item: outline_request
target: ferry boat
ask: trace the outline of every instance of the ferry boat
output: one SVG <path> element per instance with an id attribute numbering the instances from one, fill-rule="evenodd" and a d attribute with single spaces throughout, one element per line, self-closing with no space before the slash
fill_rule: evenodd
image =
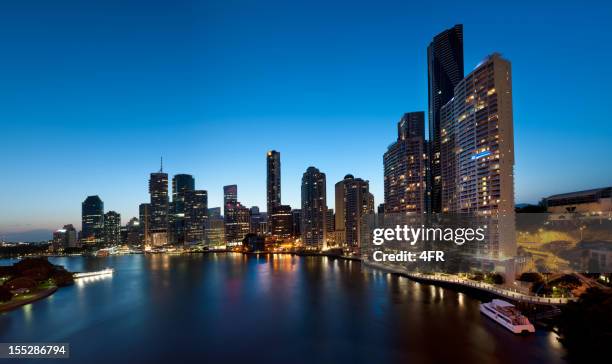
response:
<path id="1" fill-rule="evenodd" d="M 105 275 L 109 275 L 113 274 L 114 270 L 114 268 L 106 268 L 104 269 L 99 271 L 91 272 L 84 272 L 74 273 L 73 276 L 75 279 L 96 276 Z"/>
<path id="2" fill-rule="evenodd" d="M 497 299 L 493 299 L 490 303 L 480 303 L 480 311 L 487 316 L 511 331 L 516 334 L 529 333 L 533 333 L 536 331 L 534 327 L 525 316 L 521 314 L 519 310 L 515 308 L 515 306 L 505 301 Z"/>

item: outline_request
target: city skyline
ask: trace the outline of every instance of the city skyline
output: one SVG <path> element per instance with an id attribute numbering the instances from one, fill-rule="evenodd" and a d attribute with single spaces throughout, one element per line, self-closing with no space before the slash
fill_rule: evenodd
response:
<path id="1" fill-rule="evenodd" d="M 7 160 L 4 179 L 0 182 L 3 208 L 0 212 L 0 234 L 39 228 L 54 229 L 67 224 L 79 225 L 79 205 L 87 195 L 99 195 L 109 210 L 117 211 L 125 222 L 138 214 L 138 204 L 148 201 L 146 180 L 150 172 L 156 170 L 159 156 L 163 155 L 169 176 L 182 173 L 194 175 L 199 189 L 208 190 L 210 207 L 221 206 L 223 185 L 238 184 L 244 206 L 266 207 L 266 172 L 263 159 L 268 150 L 279 150 L 283 156 L 282 187 L 284 203 L 296 208 L 300 205 L 300 177 L 308 166 L 314 166 L 327 175 L 327 196 L 333 196 L 333 185 L 349 173 L 368 180 L 377 205 L 383 201 L 382 153 L 395 138 L 397 122 L 405 112 L 427 111 L 426 48 L 435 35 L 457 23 L 464 23 L 465 74 L 489 54 L 498 51 L 513 64 L 516 167 L 516 203 L 533 202 L 552 194 L 607 186 L 612 178 L 611 171 L 596 167 L 606 160 L 606 141 L 611 136 L 602 115 L 590 110 L 600 97 L 605 102 L 610 92 L 593 83 L 588 96 L 574 96 L 568 104 L 550 84 L 567 61 L 579 66 L 586 60 L 571 56 L 570 61 L 553 57 L 547 60 L 548 68 L 538 70 L 539 85 L 547 85 L 545 93 L 540 92 L 531 79 L 545 52 L 559 45 L 555 38 L 523 55 L 520 47 L 534 47 L 526 37 L 531 22 L 524 30 L 495 28 L 492 35 L 483 34 L 484 23 L 462 19 L 463 15 L 455 19 L 445 19 L 417 31 L 413 28 L 392 36 L 372 54 L 352 61 L 342 73 L 349 78 L 360 74 L 367 87 L 350 92 L 351 85 L 336 77 L 316 87 L 302 78 L 300 70 L 316 71 L 290 57 L 289 68 L 271 72 L 270 76 L 242 82 L 235 80 L 215 96 L 189 88 L 191 83 L 184 83 L 189 113 L 177 115 L 187 121 L 173 125 L 177 116 L 168 115 L 185 105 L 183 100 L 171 99 L 163 110 L 149 105 L 158 95 L 137 107 L 108 95 L 110 89 L 90 96 L 101 96 L 101 100 L 87 99 L 86 106 L 70 112 L 64 111 L 66 101 L 77 96 L 70 91 L 83 73 L 66 80 L 65 92 L 48 100 L 43 98 L 46 94 L 36 92 L 30 97 L 48 113 L 36 110 L 21 111 L 24 100 L 20 94 L 10 95 L 18 101 L 1 112 L 4 120 L 14 120 L 7 128 L 3 156 Z M 231 85 L 241 90 L 291 73 L 300 79 L 290 79 L 294 96 L 281 97 L 285 90 L 272 85 L 259 100 L 271 105 L 254 109 L 253 100 L 243 101 L 246 108 L 204 110 L 212 101 L 235 100 Z M 406 64 L 391 62 L 390 71 L 372 70 L 365 76 L 362 68 L 382 65 L 400 44 L 409 57 Z M 586 89 L 575 74 L 565 72 L 564 85 L 573 89 Z M 144 88 L 152 74 L 129 67 L 129 61 L 126 70 L 142 77 Z M 348 55 L 359 51 L 357 39 L 347 38 Z M 109 111 L 102 103 L 109 101 L 113 107 L 122 105 L 131 112 Z M 48 75 L 37 90 L 56 85 L 57 80 Z M 175 36 L 190 34 L 190 30 L 172 28 L 169 34 Z M 202 54 L 183 54 L 187 61 L 199 62 Z M 341 96 L 333 106 L 324 99 L 336 94 Z M 256 54 L 253 64 L 269 58 L 269 54 Z M 121 71 L 124 66 L 111 64 L 105 71 Z M 408 90 L 400 85 L 410 80 L 417 85 Z M 573 148 L 565 148 L 564 138 L 572 137 Z M 145 113 L 132 122 L 129 117 L 144 109 Z M 111 49 L 117 46 L 111 34 L 107 40 Z M 8 83 L 6 92 L 16 87 L 16 79 Z M 192 69 L 197 77 L 203 77 L 199 66 Z M 580 127 L 580 120 L 589 120 L 589 128 Z M 551 30 L 541 29 L 540 40 Z M 345 63 L 332 60 L 331 68 Z M 48 104 L 50 100 L 60 101 L 57 107 Z M 309 146 L 315 145 L 310 154 L 303 151 Z M 390 102 L 374 97 L 378 92 Z M 585 32 L 598 25 L 588 23 Z M 582 76 L 592 71 L 581 67 Z M 600 36 L 594 33 L 585 44 Z M 319 70 L 325 61 L 316 59 Z M 303 94 L 312 96 L 297 103 Z M 312 47 L 305 36 L 300 41 Z M 99 79 L 94 84 L 111 85 Z M 331 70 L 324 67 L 321 78 Z M 84 114 L 90 122 L 80 123 Z M 269 103 L 276 96 L 281 103 Z M 609 56 L 609 50 L 603 49 L 603 56 Z M 96 147 L 104 153 L 92 153 Z M 376 31 L 377 23 L 368 26 Z M 485 41 L 491 36 L 497 41 Z M 148 19 L 137 19 L 148 24 Z"/>

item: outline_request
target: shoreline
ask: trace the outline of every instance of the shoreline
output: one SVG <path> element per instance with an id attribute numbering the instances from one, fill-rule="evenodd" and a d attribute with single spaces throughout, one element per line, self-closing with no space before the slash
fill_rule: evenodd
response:
<path id="1" fill-rule="evenodd" d="M 27 299 L 17 301 L 13 302 L 12 300 L 2 304 L 0 304 L 0 313 L 8 312 L 20 307 L 39 301 L 51 295 L 57 291 L 59 287 L 55 286 L 50 288 L 43 291 L 37 292 L 34 296 Z"/>

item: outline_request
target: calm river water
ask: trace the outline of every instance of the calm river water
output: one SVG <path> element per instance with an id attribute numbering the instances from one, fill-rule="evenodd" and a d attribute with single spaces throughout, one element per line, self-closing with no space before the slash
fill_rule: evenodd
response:
<path id="1" fill-rule="evenodd" d="M 115 267 L 115 274 L 110 278 L 81 280 L 73 286 L 61 289 L 49 298 L 0 315 L 0 342 L 70 342 L 71 359 L 60 362 L 106 363 L 121 362 L 195 362 L 228 363 L 241 361 L 275 363 L 554 363 L 563 362 L 564 352 L 554 334 L 541 330 L 531 336 L 516 336 L 480 314 L 477 299 L 463 293 L 415 282 L 409 279 L 362 268 L 359 262 L 313 257 L 249 255 L 219 253 L 204 255 L 132 255 L 101 258 L 85 257 L 67 257 L 49 258 L 53 263 L 63 265 L 70 271 L 92 271 L 108 267 Z M 12 260 L 0 260 L 1 265 L 12 264 Z"/>

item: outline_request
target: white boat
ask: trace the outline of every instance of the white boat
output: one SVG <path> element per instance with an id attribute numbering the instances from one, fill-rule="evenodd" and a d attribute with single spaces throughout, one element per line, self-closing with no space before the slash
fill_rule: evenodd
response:
<path id="1" fill-rule="evenodd" d="M 493 299 L 490 303 L 480 303 L 480 311 L 487 316 L 514 333 L 518 334 L 525 333 L 534 333 L 536 328 L 529 322 L 528 318 L 521 314 L 519 310 L 513 305 L 505 301 L 497 299 Z"/>
<path id="2" fill-rule="evenodd" d="M 74 273 L 73 276 L 75 279 L 78 278 L 82 278 L 95 276 L 104 275 L 109 275 L 113 274 L 114 270 L 113 268 L 106 268 L 100 271 L 90 272 Z"/>

